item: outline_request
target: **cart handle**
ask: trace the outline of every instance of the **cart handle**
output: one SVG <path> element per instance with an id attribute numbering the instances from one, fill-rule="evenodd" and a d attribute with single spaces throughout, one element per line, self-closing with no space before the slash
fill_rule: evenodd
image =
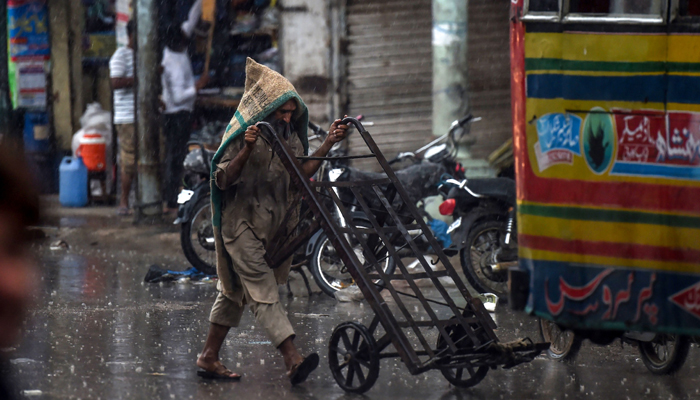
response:
<path id="1" fill-rule="evenodd" d="M 341 120 L 341 124 L 347 125 L 350 124 L 354 125 L 358 130 L 358 131 L 363 133 L 367 133 L 367 132 L 360 121 L 356 118 L 350 117 L 345 117 L 345 118 Z"/>
<path id="2" fill-rule="evenodd" d="M 272 137 L 277 138 L 277 134 L 275 130 L 270 123 L 264 121 L 260 121 L 255 124 L 255 126 L 261 127 L 260 126 L 267 128 L 266 129 L 262 129 L 260 130 L 263 135 L 264 139 L 270 143 L 271 145 L 273 142 Z"/>

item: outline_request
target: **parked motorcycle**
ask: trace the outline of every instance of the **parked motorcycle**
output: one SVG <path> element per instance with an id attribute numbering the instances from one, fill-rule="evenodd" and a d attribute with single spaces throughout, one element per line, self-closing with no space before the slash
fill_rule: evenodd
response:
<path id="1" fill-rule="evenodd" d="M 462 178 L 464 170 L 454 157 L 455 142 L 463 135 L 465 126 L 478 119 L 469 116 L 455 122 L 449 132 L 441 137 L 413 152 L 401 153 L 388 162 L 392 164 L 405 164 L 407 160 L 411 165 L 397 171 L 396 174 L 414 203 L 427 203 L 437 197 L 441 198 L 447 193 L 439 194 L 438 185 L 442 180 L 456 176 Z M 330 240 L 322 231 L 309 240 L 307 247 L 310 270 L 317 284 L 323 292 L 332 297 L 336 291 L 349 287 L 355 283 L 337 254 Z M 354 194 L 341 188 L 333 189 L 344 204 L 351 205 L 352 221 L 346 221 L 335 204 L 330 204 L 341 227 L 345 227 L 351 223 L 359 228 L 372 226 L 356 202 Z M 327 180 L 333 182 L 378 179 L 385 178 L 384 174 L 364 171 L 345 165 L 335 164 L 328 169 Z M 382 269 L 388 274 L 392 274 L 396 266 L 395 260 L 384 251 L 381 241 L 374 255 L 381 264 Z M 418 245 L 424 247 L 423 251 L 428 252 L 430 246 L 426 240 L 421 241 L 422 235 L 417 231 L 408 231 L 415 238 Z M 429 220 L 444 220 L 437 210 L 425 206 L 426 216 Z M 361 261 L 365 259 L 357 242 L 357 256 Z M 369 204 L 370 209 L 382 209 L 382 204 Z M 457 254 L 446 248 L 447 255 Z M 375 196 L 367 195 L 365 199 L 375 199 Z M 394 245 L 399 249 L 404 247 L 399 243 Z M 352 245 L 355 238 L 347 238 Z M 422 158 L 417 156 L 425 152 Z M 374 282 L 379 286 L 383 282 Z"/>
<path id="2" fill-rule="evenodd" d="M 465 276 L 474 289 L 481 293 L 493 293 L 503 299 L 507 298 L 507 268 L 517 265 L 518 253 L 515 216 L 516 198 L 515 182 L 508 178 L 485 178 L 481 179 L 450 180 L 445 183 L 452 186 L 445 201 L 440 205 L 440 212 L 444 215 L 453 215 L 455 222 L 449 227 L 453 242 L 460 253 L 460 260 Z"/>
<path id="3" fill-rule="evenodd" d="M 625 332 L 620 337 L 623 343 L 631 344 L 638 347 L 642 361 L 650 372 L 657 375 L 667 375 L 678 371 L 684 363 L 688 354 L 692 339 L 683 335 L 648 332 Z M 553 322 L 545 319 L 540 319 L 539 322 L 541 335 L 543 340 L 550 343 L 550 347 L 546 354 L 552 359 L 567 362 L 573 361 L 578 353 L 584 338 L 583 334 L 563 329 Z M 594 337 L 590 339 L 603 345 L 609 343 L 610 339 L 601 341 Z"/>
<path id="4" fill-rule="evenodd" d="M 184 161 L 184 175 L 183 180 L 185 187 L 178 196 L 177 201 L 179 205 L 177 218 L 174 222 L 175 225 L 181 225 L 181 246 L 188 261 L 201 272 L 211 275 L 216 274 L 216 262 L 215 243 L 212 219 L 210 197 L 210 164 L 215 152 L 206 149 L 202 143 L 197 141 L 190 141 L 187 146 L 197 146 L 188 153 Z"/>

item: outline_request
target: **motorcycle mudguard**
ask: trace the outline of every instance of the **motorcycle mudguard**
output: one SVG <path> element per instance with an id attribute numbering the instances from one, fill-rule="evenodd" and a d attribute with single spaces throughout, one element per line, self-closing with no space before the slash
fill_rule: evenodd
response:
<path id="1" fill-rule="evenodd" d="M 191 199 L 185 203 L 179 206 L 178 211 L 178 219 L 175 224 L 181 224 L 190 221 L 193 215 L 195 205 L 196 205 L 201 198 L 210 196 L 210 191 L 209 182 L 203 182 L 194 189 L 194 193 Z"/>
<path id="2" fill-rule="evenodd" d="M 471 229 L 477 221 L 487 218 L 500 219 L 508 220 L 508 212 L 496 204 L 489 202 L 482 202 L 481 204 L 469 211 L 466 215 L 462 215 L 462 222 L 459 228 L 452 233 L 452 240 L 458 251 L 462 249 L 466 246 L 466 241 L 470 233 Z"/>
<path id="3" fill-rule="evenodd" d="M 324 233 L 322 229 L 319 229 L 309 240 L 307 243 L 305 252 L 307 257 L 310 257 L 313 253 L 316 244 L 320 239 L 321 235 Z M 352 217 L 354 221 L 362 220 L 368 223 L 370 222 L 364 213 L 360 212 L 353 212 Z"/>

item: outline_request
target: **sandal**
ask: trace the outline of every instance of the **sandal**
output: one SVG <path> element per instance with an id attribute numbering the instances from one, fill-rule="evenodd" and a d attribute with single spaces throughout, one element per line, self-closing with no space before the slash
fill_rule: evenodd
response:
<path id="1" fill-rule="evenodd" d="M 214 371 L 202 370 L 197 371 L 197 375 L 205 379 L 217 380 L 234 381 L 238 381 L 241 379 L 241 375 L 236 374 L 230 370 L 220 362 L 217 362 Z"/>
<path id="2" fill-rule="evenodd" d="M 117 215 L 120 216 L 127 216 L 131 215 L 131 210 L 127 207 L 119 207 L 117 211 Z"/>
<path id="3" fill-rule="evenodd" d="M 290 381 L 293 386 L 301 383 L 305 381 L 310 374 L 312 372 L 318 367 L 319 361 L 319 357 L 317 353 L 313 353 L 308 356 L 300 363 L 293 366 L 287 374 L 290 379 Z"/>

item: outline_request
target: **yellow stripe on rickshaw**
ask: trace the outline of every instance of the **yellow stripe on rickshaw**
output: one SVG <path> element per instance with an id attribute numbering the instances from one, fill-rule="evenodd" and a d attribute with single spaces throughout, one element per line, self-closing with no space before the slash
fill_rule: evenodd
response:
<path id="1" fill-rule="evenodd" d="M 687 228 L 639 223 L 625 223 L 601 221 L 586 221 L 527 215 L 520 215 L 518 222 L 518 231 L 523 234 L 545 236 L 568 240 L 598 241 L 616 243 L 629 243 L 633 244 L 674 248 L 700 249 L 700 229 Z"/>
<path id="2" fill-rule="evenodd" d="M 656 270 L 686 273 L 696 273 L 700 272 L 700 263 L 676 262 L 667 262 L 654 260 L 634 259 L 575 254 L 540 250 L 520 246 L 520 257 L 537 260 L 564 262 L 575 264 L 588 264 L 597 265 L 602 267 L 633 268 Z"/>

